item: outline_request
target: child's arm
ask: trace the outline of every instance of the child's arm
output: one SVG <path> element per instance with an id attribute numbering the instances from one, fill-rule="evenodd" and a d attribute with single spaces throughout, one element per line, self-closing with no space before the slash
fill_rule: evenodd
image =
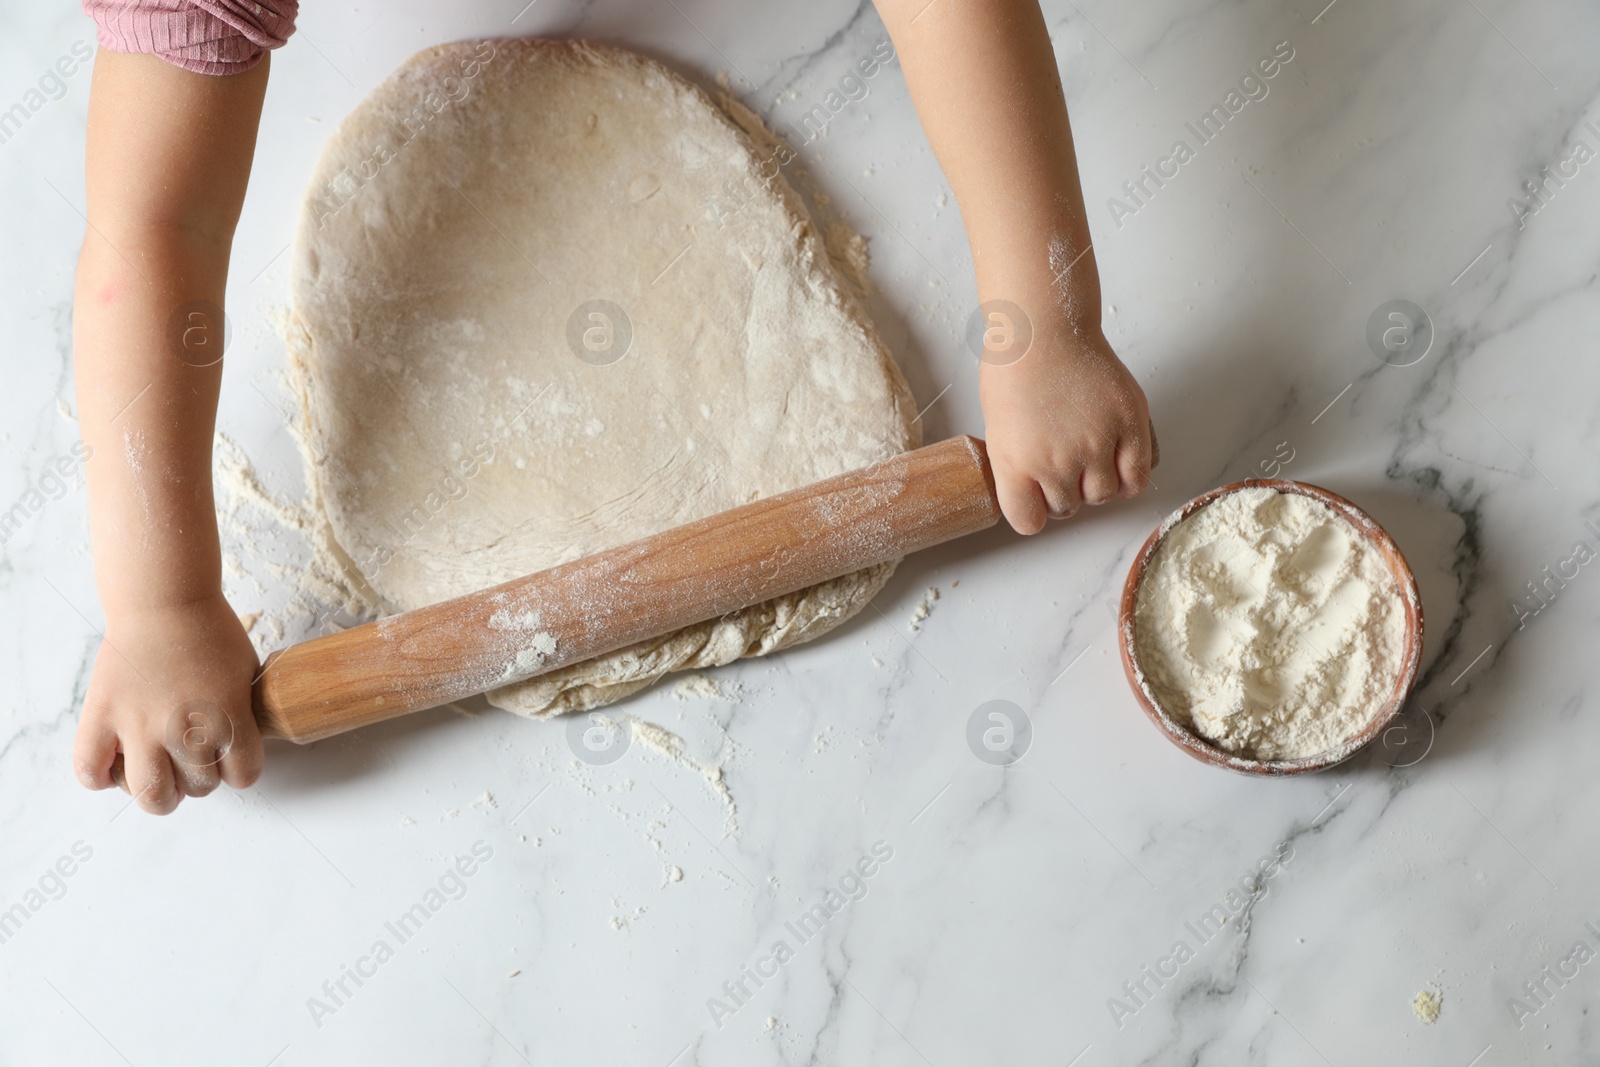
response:
<path id="1" fill-rule="evenodd" d="M 199 366 L 223 345 L 222 324 L 193 305 L 222 306 L 231 244 L 247 183 L 267 76 L 265 61 L 243 74 L 210 76 L 183 71 L 150 55 L 128 55 L 101 49 L 96 60 L 87 121 L 87 228 L 75 283 L 74 350 L 80 422 L 93 459 L 87 464 L 91 537 L 106 626 L 74 746 L 75 773 L 90 789 L 122 784 L 148 812 L 169 813 L 184 795 L 203 796 L 223 780 L 240 789 L 258 777 L 263 756 L 249 697 L 257 660 L 243 627 L 222 596 L 220 554 L 211 480 L 212 442 L 222 365 Z"/>
<path id="2" fill-rule="evenodd" d="M 1025 357 L 1006 365 L 985 362 L 979 372 L 989 449 L 1003 513 L 1020 533 L 1042 530 L 1046 517 L 1065 517 L 1081 505 L 1137 494 L 1147 485 L 1152 464 L 1152 434 L 1145 395 L 1102 335 L 1099 286 L 1064 99 L 1046 26 L 1036 0 L 875 0 L 895 43 L 923 126 L 960 206 L 975 264 L 980 301 L 1005 300 L 1022 308 L 1031 322 L 1033 342 Z"/>

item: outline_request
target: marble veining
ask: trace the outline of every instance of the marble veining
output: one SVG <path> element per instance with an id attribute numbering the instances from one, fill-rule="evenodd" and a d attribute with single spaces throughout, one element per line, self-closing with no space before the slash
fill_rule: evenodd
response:
<path id="1" fill-rule="evenodd" d="M 1600 982 L 1600 904 L 1590 894 L 1600 728 L 1588 718 L 1600 575 L 1571 561 L 1600 514 L 1600 371 L 1588 354 L 1599 321 L 1600 165 L 1568 163 L 1578 142 L 1600 153 L 1600 73 L 1591 56 L 1600 13 L 1577 2 L 1045 2 L 1067 90 L 1105 293 L 1107 334 L 1147 388 L 1164 452 L 1152 491 L 1022 539 L 998 529 L 909 559 L 867 612 L 822 642 L 714 673 L 736 699 L 678 698 L 669 682 L 620 709 L 681 735 L 689 758 L 722 765 L 735 811 L 693 770 L 638 743 L 609 766 L 576 760 L 565 722 L 527 722 L 468 702 L 299 749 L 275 745 L 259 787 L 191 802 L 159 821 L 72 782 L 70 742 L 99 637 L 81 477 L 47 496 L 0 548 L 0 1063 L 633 1063 L 653 1067 L 770 1064 L 1308 1065 L 1581 1063 L 1600 1057 L 1587 1013 Z M 1384 523 L 1416 569 L 1429 626 L 1419 684 L 1394 743 L 1320 776 L 1257 782 L 1198 765 L 1165 741 L 1137 709 L 1115 652 L 1115 605 L 1134 553 L 1162 516 L 1203 490 L 1265 469 L 1344 494 Z M 341 116 L 415 48 L 470 35 L 575 33 L 639 48 L 730 92 L 781 130 L 885 34 L 869 2 L 840 0 L 766 10 L 714 0 L 638 5 L 617 0 L 304 5 L 302 34 L 277 56 L 228 296 L 236 336 L 219 420 L 275 493 L 299 492 L 278 337 L 294 212 L 316 153 Z M 963 327 L 975 300 L 959 217 L 893 66 L 798 156 L 805 195 L 870 237 L 874 315 L 916 390 L 928 439 L 983 429 Z M 70 374 L 70 302 L 81 218 L 86 72 L 0 144 L 6 239 L 0 321 L 11 354 L 0 429 L 0 510 L 21 499 L 78 438 Z M 1120 223 L 1110 201 L 1278 41 L 1296 56 L 1194 159 Z M 30 5 L 0 15 L 0 106 L 15 101 L 90 27 L 72 5 Z M 1368 347 L 1368 319 L 1393 299 L 1421 306 L 1434 334 L 1420 361 L 1392 366 Z M 1021 707 L 1033 732 L 1022 760 L 996 767 L 968 747 L 969 718 L 992 699 Z M 285 607 L 266 539 L 228 587 L 240 611 Z M 403 938 L 389 929 L 432 890 L 446 902 Z M 1434 1023 L 1412 1012 L 1421 991 L 1443 997 Z M 942 595 L 915 631 L 910 616 L 929 585 Z"/>

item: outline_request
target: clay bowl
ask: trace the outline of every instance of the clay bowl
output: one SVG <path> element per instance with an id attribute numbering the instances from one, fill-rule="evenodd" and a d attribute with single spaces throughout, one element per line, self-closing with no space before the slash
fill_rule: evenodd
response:
<path id="1" fill-rule="evenodd" d="M 1285 479 L 1252 479 L 1226 485 L 1197 496 L 1167 517 L 1148 538 L 1132 564 L 1122 595 L 1118 623 L 1119 644 L 1125 672 L 1138 703 L 1161 732 L 1187 754 L 1202 762 L 1246 774 L 1273 777 L 1321 771 L 1347 760 L 1383 733 L 1404 705 L 1418 673 L 1423 639 L 1423 612 L 1413 572 L 1394 541 L 1369 515 L 1341 496 L 1318 486 Z M 1135 639 L 1134 612 L 1139 589 L 1149 563 L 1168 532 L 1180 522 L 1226 494 L 1257 486 L 1312 497 L 1345 518 L 1386 561 L 1404 602 L 1406 638 L 1402 664 L 1394 687 L 1366 728 L 1337 747 L 1312 756 L 1289 760 L 1255 760 L 1228 753 L 1188 730 L 1161 708 L 1141 667 Z"/>

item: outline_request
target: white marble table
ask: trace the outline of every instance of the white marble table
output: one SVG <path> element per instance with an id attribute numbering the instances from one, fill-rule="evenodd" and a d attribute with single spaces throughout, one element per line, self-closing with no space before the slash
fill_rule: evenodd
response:
<path id="1" fill-rule="evenodd" d="M 622 709 L 682 734 L 694 759 L 723 759 L 736 814 L 692 770 L 638 747 L 606 767 L 575 762 L 563 724 L 435 711 L 304 749 L 274 746 L 262 783 L 151 818 L 72 782 L 68 751 L 97 636 L 69 368 L 70 295 L 80 233 L 86 70 L 26 95 L 90 30 L 71 4 L 12 5 L 0 19 L 0 109 L 24 105 L 0 149 L 0 328 L 8 354 L 0 426 L 0 508 L 46 490 L 0 550 L 0 905 L 14 917 L 0 947 L 0 1063 L 35 1064 L 1003 1064 L 1562 1064 L 1594 1061 L 1600 906 L 1590 890 L 1600 731 L 1589 705 L 1600 578 L 1573 557 L 1576 541 L 1600 548 L 1600 374 L 1591 353 L 1599 323 L 1600 167 L 1576 161 L 1600 149 L 1594 6 L 1498 0 L 1135 5 L 1063 0 L 1046 5 L 1074 119 L 1114 342 L 1148 389 L 1165 452 L 1155 490 L 1023 540 L 1000 530 L 911 559 L 863 617 L 813 647 L 715 672 L 738 701 L 679 700 L 663 685 Z M 1163 740 L 1133 704 L 1112 644 L 1112 609 L 1131 557 L 1158 517 L 1190 496 L 1293 452 L 1282 473 L 1345 493 L 1387 525 L 1417 569 L 1429 622 L 1422 681 L 1408 722 L 1425 743 L 1295 781 L 1252 781 L 1198 765 Z M 333 124 L 395 65 L 420 46 L 470 35 L 575 34 L 637 46 L 732 91 L 779 124 L 825 93 L 884 33 L 869 4 L 598 3 L 307 3 L 301 34 L 278 56 L 228 298 L 236 332 L 221 420 L 273 487 L 294 492 L 298 461 L 277 411 L 288 238 L 306 174 Z M 983 429 L 962 330 L 975 298 L 961 228 L 895 70 L 803 152 L 802 165 L 872 245 L 875 315 L 924 404 L 930 438 Z M 989 699 L 1012 700 L 1031 718 L 1033 747 L 1009 768 L 978 761 L 965 742 L 969 714 Z M 1368 318 L 1393 299 L 1425 308 L 1435 336 L 1422 360 L 1389 366 L 1368 350 Z M 1206 144 L 1187 130 L 1283 41 L 1295 57 Z M 1136 202 L 1122 191 L 1183 138 L 1194 156 Z M 790 930 L 866 857 L 855 901 Z M 1548 165 L 1557 177 L 1518 216 L 1507 203 Z M 276 582 L 264 573 L 231 582 L 237 596 L 271 601 Z M 1525 585 L 1564 564 L 1567 576 L 1544 608 Z M 928 585 L 943 595 L 918 631 L 908 621 Z M 1443 996 L 1433 1025 L 1412 1013 L 1422 990 Z M 1272 854 L 1289 858 L 1249 894 L 1248 877 Z M 1215 907 L 1238 910 L 1220 930 L 1201 921 Z M 418 902 L 427 921 L 390 928 Z"/>

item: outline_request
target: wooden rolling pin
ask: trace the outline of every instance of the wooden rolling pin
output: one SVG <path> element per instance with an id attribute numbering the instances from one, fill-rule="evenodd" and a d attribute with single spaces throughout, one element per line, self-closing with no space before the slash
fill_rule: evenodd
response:
<path id="1" fill-rule="evenodd" d="M 965 435 L 894 457 L 862 469 L 734 509 L 479 592 L 295 645 L 269 656 L 253 693 L 262 735 L 304 743 L 511 684 L 993 526 L 1001 517 L 983 441 Z"/>

